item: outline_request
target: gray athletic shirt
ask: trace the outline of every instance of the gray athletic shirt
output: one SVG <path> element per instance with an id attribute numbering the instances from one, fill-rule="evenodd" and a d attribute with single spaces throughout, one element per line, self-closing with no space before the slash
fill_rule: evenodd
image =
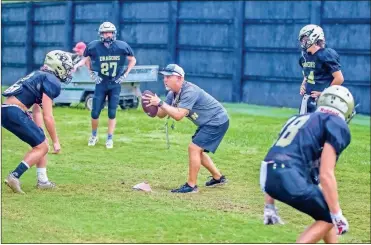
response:
<path id="1" fill-rule="evenodd" d="M 166 103 L 173 106 L 180 108 L 188 109 L 189 111 L 187 118 L 191 120 L 195 125 L 200 126 L 207 125 L 214 126 L 218 126 L 228 121 L 229 119 L 227 112 L 223 106 L 214 98 L 202 89 L 196 85 L 190 82 L 184 81 L 183 85 L 180 92 L 179 96 L 171 90 L 166 97 Z M 179 99 L 176 101 L 177 97 Z"/>

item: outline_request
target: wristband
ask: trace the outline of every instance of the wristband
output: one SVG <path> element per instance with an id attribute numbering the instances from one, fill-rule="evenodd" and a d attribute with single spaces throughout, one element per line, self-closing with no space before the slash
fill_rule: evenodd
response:
<path id="1" fill-rule="evenodd" d="M 342 210 L 339 211 L 339 212 L 335 214 L 331 213 L 330 214 L 332 219 L 338 218 L 337 219 L 341 217 L 342 217 Z"/>

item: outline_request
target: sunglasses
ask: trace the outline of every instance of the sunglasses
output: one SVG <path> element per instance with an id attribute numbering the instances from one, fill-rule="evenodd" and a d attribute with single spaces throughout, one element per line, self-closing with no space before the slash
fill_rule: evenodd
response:
<path id="1" fill-rule="evenodd" d="M 181 76 L 182 76 L 184 75 L 172 69 L 168 68 L 164 68 L 159 71 L 161 72 L 167 72 L 179 74 Z"/>

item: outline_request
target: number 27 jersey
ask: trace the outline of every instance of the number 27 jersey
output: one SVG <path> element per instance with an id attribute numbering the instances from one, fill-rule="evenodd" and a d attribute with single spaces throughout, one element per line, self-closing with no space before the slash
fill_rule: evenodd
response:
<path id="1" fill-rule="evenodd" d="M 278 139 L 270 149 L 264 160 L 267 161 L 274 161 L 278 162 L 291 163 L 303 168 L 311 169 L 318 166 L 313 166 L 321 156 L 323 147 L 326 142 L 333 146 L 338 157 L 345 148 L 349 145 L 351 138 L 349 127 L 343 119 L 335 115 L 319 112 L 314 113 L 301 115 L 290 118 L 284 126 L 281 131 Z"/>
<path id="2" fill-rule="evenodd" d="M 129 45 L 126 42 L 118 40 L 115 41 L 107 48 L 102 41 L 95 40 L 95 41 L 90 42 L 84 52 L 84 57 L 90 57 L 92 70 L 98 72 L 98 75 L 105 81 L 114 81 L 124 74 L 124 67 L 126 60 L 126 56 L 134 56 L 133 51 Z"/>

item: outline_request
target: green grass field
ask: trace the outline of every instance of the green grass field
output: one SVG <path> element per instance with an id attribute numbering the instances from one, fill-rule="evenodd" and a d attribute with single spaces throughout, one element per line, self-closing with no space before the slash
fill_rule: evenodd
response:
<path id="1" fill-rule="evenodd" d="M 107 110 L 102 111 L 98 145 L 92 148 L 87 146 L 90 130 L 90 112 L 80 108 L 55 108 L 55 116 L 62 149 L 61 155 L 49 155 L 48 176 L 59 185 L 56 190 L 44 191 L 35 189 L 36 179 L 36 170 L 32 168 L 22 176 L 23 189 L 27 195 L 16 195 L 2 183 L 2 243 L 292 243 L 312 220 L 284 204 L 278 203 L 281 216 L 286 223 L 282 226 L 266 226 L 262 225 L 263 207 L 263 196 L 259 187 L 259 175 L 260 163 L 284 122 L 297 110 L 250 106 L 243 104 L 226 104 L 231 120 L 230 129 L 216 154 L 212 156 L 216 164 L 230 181 L 226 186 L 210 189 L 203 186 L 209 175 L 205 169 L 200 169 L 199 180 L 200 192 L 196 194 L 173 194 L 168 191 L 186 182 L 188 166 L 187 147 L 196 126 L 187 120 L 176 123 L 176 129 L 170 132 L 171 149 L 167 150 L 163 125 L 165 120 L 148 118 L 141 110 L 117 111 L 118 120 L 113 149 L 107 150 L 104 145 L 107 127 Z M 350 224 L 350 232 L 339 239 L 343 243 L 370 243 L 370 117 L 357 115 L 350 126 L 352 134 L 352 142 L 342 155 L 337 165 L 336 175 L 338 182 L 342 209 Z M 6 130 L 2 130 L 2 180 L 18 164 L 29 147 Z M 145 180 L 149 181 L 154 193 L 145 193 L 131 190 L 132 186 Z"/>

